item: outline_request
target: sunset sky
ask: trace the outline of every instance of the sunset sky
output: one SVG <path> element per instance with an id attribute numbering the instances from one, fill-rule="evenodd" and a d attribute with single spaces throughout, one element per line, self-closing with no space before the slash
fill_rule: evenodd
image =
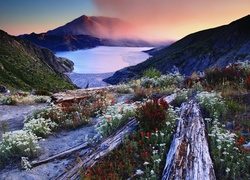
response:
<path id="1" fill-rule="evenodd" d="M 1 29 L 12 35 L 28 34 L 33 32 L 40 33 L 48 31 L 63 25 L 82 15 L 95 16 L 100 16 L 117 17 L 131 23 L 143 34 L 151 38 L 177 40 L 191 33 L 218 26 L 227 24 L 233 21 L 250 14 L 250 0 L 44 0 L 40 1 L 36 0 L 0 0 L 0 29 Z"/>

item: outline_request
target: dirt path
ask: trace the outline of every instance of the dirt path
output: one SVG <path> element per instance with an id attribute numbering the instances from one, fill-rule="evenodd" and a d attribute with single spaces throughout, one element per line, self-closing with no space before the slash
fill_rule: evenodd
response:
<path id="1" fill-rule="evenodd" d="M 0 104 L 0 134 L 4 133 L 3 132 L 1 125 L 3 121 L 6 122 L 6 123 L 8 127 L 8 131 L 10 131 L 19 130 L 23 128 L 23 119 L 28 116 L 32 115 L 37 109 L 41 109 L 48 105 L 44 103 L 40 104 L 33 104 L 19 103 L 19 104 L 15 106 L 11 105 L 6 105 Z"/>

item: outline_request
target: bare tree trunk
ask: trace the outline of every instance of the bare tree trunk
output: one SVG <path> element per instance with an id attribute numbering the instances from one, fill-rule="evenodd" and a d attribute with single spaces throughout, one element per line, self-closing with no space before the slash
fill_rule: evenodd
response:
<path id="1" fill-rule="evenodd" d="M 192 98 L 187 101 L 187 102 L 182 104 L 180 114 L 180 119 L 178 123 L 176 134 L 175 134 L 169 151 L 167 156 L 166 163 L 163 173 L 162 178 L 164 180 L 180 180 L 184 179 L 189 180 L 201 180 L 216 179 L 211 158 L 209 152 L 208 142 L 207 141 L 205 131 L 205 126 L 198 103 Z"/>

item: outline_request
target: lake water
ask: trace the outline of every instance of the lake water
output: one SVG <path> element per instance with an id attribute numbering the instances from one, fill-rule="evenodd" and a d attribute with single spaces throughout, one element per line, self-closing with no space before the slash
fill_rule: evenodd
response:
<path id="1" fill-rule="evenodd" d="M 93 74 L 100 73 L 107 73 L 114 72 L 125 67 L 138 64 L 139 63 L 144 61 L 150 57 L 147 53 L 141 52 L 143 51 L 151 49 L 151 47 L 115 47 L 105 46 L 101 46 L 95 48 L 83 50 L 71 51 L 57 52 L 56 56 L 60 57 L 64 57 L 69 59 L 74 62 L 74 69 L 73 73 Z"/>
<path id="2" fill-rule="evenodd" d="M 97 87 L 105 86 L 109 85 L 101 80 L 103 79 L 112 76 L 114 72 L 123 68 L 129 66 L 135 65 L 144 61 L 150 57 L 147 53 L 141 52 L 153 48 L 151 47 L 119 47 L 101 46 L 95 48 L 83 50 L 72 51 L 56 52 L 56 56 L 60 57 L 64 57 L 69 59 L 74 62 L 74 71 L 67 74 L 74 84 L 81 88 L 85 88 L 89 81 L 89 87 Z"/>

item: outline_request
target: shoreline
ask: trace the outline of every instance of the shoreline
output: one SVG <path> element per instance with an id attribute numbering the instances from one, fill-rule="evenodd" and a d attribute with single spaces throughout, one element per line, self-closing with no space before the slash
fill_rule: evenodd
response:
<path id="1" fill-rule="evenodd" d="M 105 73 L 87 74 L 77 73 L 71 72 L 69 73 L 65 73 L 71 80 L 74 84 L 80 88 L 86 88 L 87 84 L 89 83 L 88 87 L 90 88 L 97 87 L 103 87 L 111 85 L 103 81 L 103 79 L 107 78 L 113 75 L 116 72 Z"/>

